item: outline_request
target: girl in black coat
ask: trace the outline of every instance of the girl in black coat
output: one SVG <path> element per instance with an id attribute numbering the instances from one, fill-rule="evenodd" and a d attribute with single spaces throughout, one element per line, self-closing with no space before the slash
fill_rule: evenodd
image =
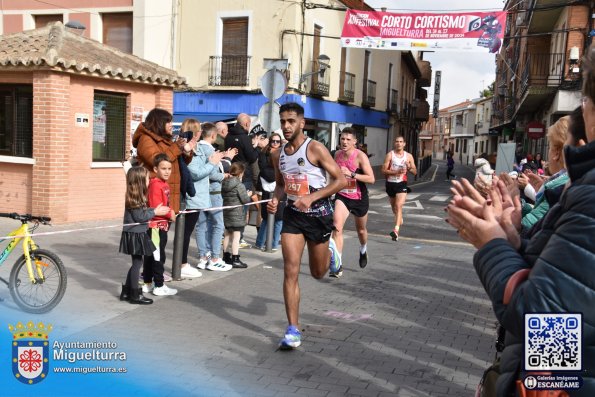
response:
<path id="1" fill-rule="evenodd" d="M 132 259 L 132 265 L 127 274 L 126 282 L 122 286 L 120 301 L 126 300 L 133 304 L 152 304 L 152 300 L 144 297 L 138 285 L 140 270 L 143 264 L 143 256 L 152 255 L 156 248 L 147 233 L 148 223 L 154 216 L 162 216 L 168 214 L 171 210 L 167 207 L 160 205 L 154 209 L 147 207 L 147 196 L 149 180 L 149 174 L 145 167 L 135 166 L 128 171 L 126 179 L 125 213 L 123 221 L 124 225 L 121 237 L 119 252 L 130 255 Z M 130 224 L 141 223 L 135 226 Z"/>

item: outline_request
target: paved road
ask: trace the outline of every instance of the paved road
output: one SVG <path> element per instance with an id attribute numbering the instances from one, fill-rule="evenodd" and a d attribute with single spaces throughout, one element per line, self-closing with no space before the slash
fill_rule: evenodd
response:
<path id="1" fill-rule="evenodd" d="M 125 366 L 129 372 L 112 376 L 51 373 L 40 385 L 25 386 L 14 380 L 7 364 L 0 369 L 0 381 L 4 388 L 3 395 L 22 395 L 26 387 L 36 387 L 36 395 L 73 395 L 219 396 L 470 396 L 493 355 L 494 319 L 490 305 L 471 265 L 472 247 L 456 239 L 456 235 L 444 226 L 442 207 L 446 201 L 431 198 L 448 194 L 448 187 L 442 176 L 443 166 L 433 182 L 426 176 L 427 183 L 414 186 L 413 190 L 423 209 L 407 209 L 401 240 L 394 244 L 386 234 L 392 222 L 381 183 L 373 187 L 372 210 L 378 212 L 370 217 L 370 265 L 363 271 L 356 265 L 358 244 L 355 232 L 347 231 L 344 259 L 346 269 L 343 278 L 317 281 L 309 276 L 307 267 L 303 265 L 300 281 L 302 295 L 300 320 L 304 335 L 302 347 L 292 352 L 276 351 L 276 345 L 286 325 L 282 294 L 282 263 L 280 253 L 270 254 L 254 250 L 241 250 L 242 257 L 250 264 L 249 269 L 224 273 L 205 272 L 203 278 L 170 283 L 181 292 L 173 297 L 159 297 L 152 306 L 140 307 L 117 301 L 118 287 L 129 266 L 129 259 L 117 253 L 120 228 L 105 228 L 69 234 L 40 237 L 37 242 L 61 255 L 68 268 L 69 284 L 67 294 L 59 307 L 47 315 L 33 316 L 16 311 L 7 291 L 0 289 L 0 324 L 32 320 L 54 324 L 51 341 L 113 341 L 128 355 L 125 362 L 100 362 L 104 366 Z M 59 226 L 54 229 L 117 225 L 120 220 Z M 9 331 L 2 325 L 0 329 L 1 346 L 8 347 Z M 8 220 L 0 220 L 0 236 L 13 226 Z M 7 349 L 0 348 L 0 361 L 8 364 Z M 51 366 L 77 365 L 54 359 Z M 7 265 L 0 267 L 0 277 L 8 278 Z M 249 229 L 246 236 L 253 241 L 255 233 Z"/>

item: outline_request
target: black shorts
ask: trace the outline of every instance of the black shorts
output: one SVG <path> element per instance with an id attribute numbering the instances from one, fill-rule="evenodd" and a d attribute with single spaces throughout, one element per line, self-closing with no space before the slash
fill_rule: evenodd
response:
<path id="1" fill-rule="evenodd" d="M 395 197 L 397 193 L 398 194 L 403 193 L 408 193 L 411 191 L 410 190 L 407 186 L 407 182 L 386 182 L 386 192 L 389 197 Z"/>
<path id="2" fill-rule="evenodd" d="M 245 227 L 225 227 L 225 230 L 230 233 L 237 232 L 241 232 L 243 231 Z"/>
<path id="3" fill-rule="evenodd" d="M 303 234 L 307 241 L 320 242 L 325 242 L 329 240 L 334 227 L 332 214 L 317 217 L 309 216 L 305 214 L 288 207 L 285 210 L 283 214 L 283 224 L 281 233 L 298 234 Z"/>
<path id="4" fill-rule="evenodd" d="M 361 199 L 351 199 L 346 197 L 339 194 L 335 194 L 335 200 L 340 200 L 346 207 L 350 213 L 357 217 L 361 217 L 365 216 L 368 212 L 369 208 L 369 199 L 367 194 L 362 195 Z"/>

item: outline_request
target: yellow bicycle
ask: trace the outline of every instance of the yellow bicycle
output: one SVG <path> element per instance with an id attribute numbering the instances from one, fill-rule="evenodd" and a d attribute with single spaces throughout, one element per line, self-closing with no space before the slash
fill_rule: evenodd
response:
<path id="1" fill-rule="evenodd" d="M 66 270 L 60 258 L 52 252 L 38 248 L 30 234 L 41 224 L 50 225 L 51 218 L 45 217 L 33 216 L 29 214 L 5 213 L 0 213 L 0 217 L 4 217 L 18 220 L 23 224 L 7 235 L 20 237 L 10 238 L 8 244 L 0 255 L 0 265 L 4 262 L 19 242 L 22 242 L 23 255 L 15 262 L 10 273 L 9 281 L 0 278 L 8 287 L 13 300 L 23 311 L 31 313 L 44 313 L 49 311 L 59 304 L 65 293 L 67 284 Z M 28 222 L 33 222 L 33 226 L 29 227 Z"/>

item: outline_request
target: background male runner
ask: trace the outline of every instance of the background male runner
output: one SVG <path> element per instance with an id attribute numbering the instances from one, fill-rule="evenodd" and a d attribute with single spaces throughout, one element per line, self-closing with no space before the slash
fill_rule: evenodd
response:
<path id="1" fill-rule="evenodd" d="M 414 160 L 412 155 L 404 150 L 405 144 L 403 136 L 397 136 L 394 141 L 394 148 L 385 157 L 382 171 L 386 177 L 386 189 L 394 216 L 395 222 L 394 230 L 389 233 L 394 242 L 398 240 L 400 228 L 403 222 L 402 209 L 405 202 L 408 191 L 407 182 L 407 172 L 411 172 L 414 176 L 417 175 L 417 171 Z"/>
<path id="2" fill-rule="evenodd" d="M 336 244 L 339 255 L 342 255 L 343 247 L 343 228 L 350 213 L 354 215 L 360 246 L 359 267 L 364 268 L 368 263 L 367 247 L 367 224 L 369 204 L 368 191 L 366 183 L 374 184 L 375 178 L 368 157 L 364 152 L 356 148 L 357 140 L 353 129 L 348 127 L 342 130 L 340 137 L 340 149 L 335 152 L 335 159 L 347 181 L 347 186 L 335 195 L 334 224 L 333 238 Z M 330 276 L 339 278 L 342 274 L 342 266 L 337 273 L 330 272 Z"/>

